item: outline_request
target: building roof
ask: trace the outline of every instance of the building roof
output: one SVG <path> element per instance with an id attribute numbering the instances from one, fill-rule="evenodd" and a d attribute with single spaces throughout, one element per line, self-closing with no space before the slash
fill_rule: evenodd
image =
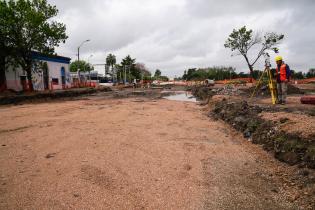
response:
<path id="1" fill-rule="evenodd" d="M 60 56 L 54 55 L 49 55 L 38 52 L 33 51 L 32 53 L 32 57 L 34 60 L 38 60 L 54 62 L 61 63 L 69 64 L 71 59 L 72 58 Z"/>

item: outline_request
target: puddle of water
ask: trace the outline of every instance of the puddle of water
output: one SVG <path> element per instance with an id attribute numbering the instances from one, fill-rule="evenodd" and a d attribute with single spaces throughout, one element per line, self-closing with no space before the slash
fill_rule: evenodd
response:
<path id="1" fill-rule="evenodd" d="M 197 102 L 196 98 L 189 92 L 174 92 L 174 94 L 167 96 L 163 97 L 164 99 L 178 101 L 195 102 Z"/>

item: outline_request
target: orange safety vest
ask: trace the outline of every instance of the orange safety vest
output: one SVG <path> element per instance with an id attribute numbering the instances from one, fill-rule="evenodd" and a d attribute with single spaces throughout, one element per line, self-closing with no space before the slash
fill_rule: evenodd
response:
<path id="1" fill-rule="evenodd" d="M 281 74 L 280 75 L 280 81 L 284 81 L 289 78 L 287 78 L 286 68 L 286 64 L 284 62 L 280 67 L 280 71 L 279 73 L 279 69 L 277 65 L 276 72 L 277 70 L 277 75 Z"/>

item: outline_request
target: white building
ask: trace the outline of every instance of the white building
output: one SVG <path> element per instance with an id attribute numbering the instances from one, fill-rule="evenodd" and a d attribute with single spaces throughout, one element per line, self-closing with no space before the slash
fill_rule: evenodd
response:
<path id="1" fill-rule="evenodd" d="M 46 55 L 36 52 L 32 52 L 32 57 L 35 64 L 32 70 L 32 81 L 34 90 L 50 90 L 70 88 L 71 86 L 71 79 L 69 67 L 70 62 L 71 58 L 59 56 L 50 55 Z M 16 91 L 28 90 L 27 74 L 21 67 L 15 68 L 9 67 L 6 71 L 6 81 L 7 89 L 12 89 Z"/>

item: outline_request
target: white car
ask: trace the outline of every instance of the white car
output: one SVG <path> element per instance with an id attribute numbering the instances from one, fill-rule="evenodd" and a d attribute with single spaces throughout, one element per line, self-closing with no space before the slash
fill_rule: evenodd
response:
<path id="1" fill-rule="evenodd" d="M 206 79 L 204 82 L 205 85 L 210 86 L 214 86 L 215 85 L 215 81 L 210 79 Z"/>

